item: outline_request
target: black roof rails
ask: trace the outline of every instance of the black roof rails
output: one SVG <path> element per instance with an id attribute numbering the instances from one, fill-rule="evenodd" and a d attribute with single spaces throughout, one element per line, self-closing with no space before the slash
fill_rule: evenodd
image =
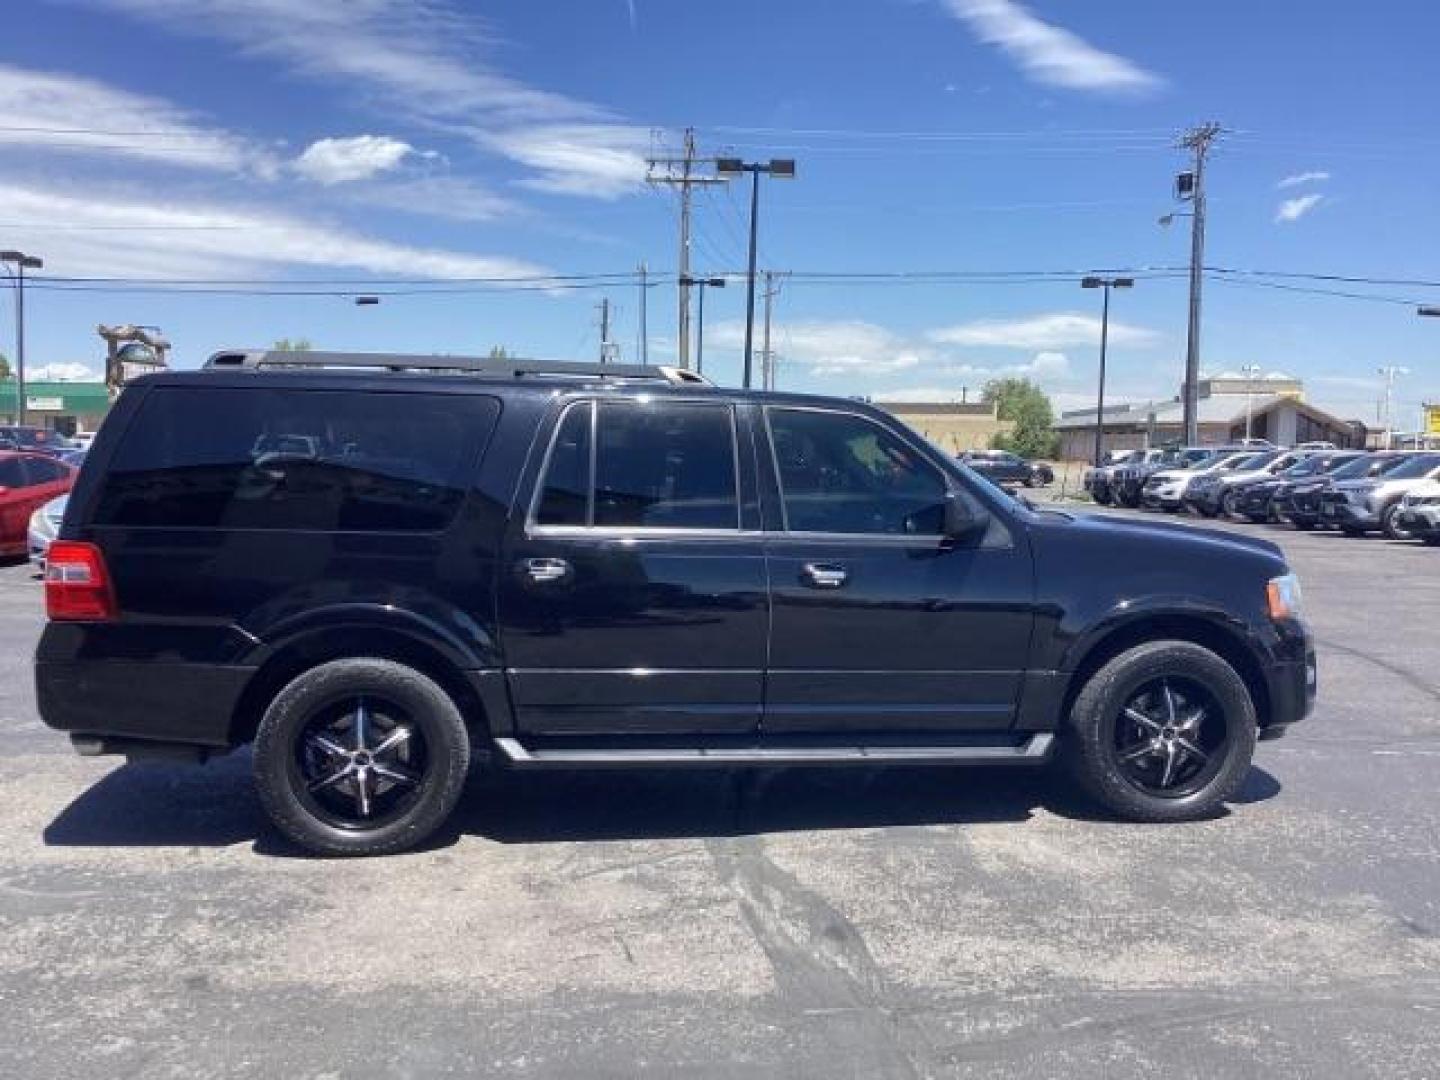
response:
<path id="1" fill-rule="evenodd" d="M 475 374 L 501 378 L 582 378 L 650 381 L 705 386 L 714 385 L 702 375 L 687 369 L 666 366 L 465 357 L 458 356 L 331 352 L 326 351 L 226 350 L 212 355 L 205 364 L 205 370 L 253 370 L 281 368 L 321 369 L 325 368 L 366 369 L 396 372 L 411 371 Z"/>

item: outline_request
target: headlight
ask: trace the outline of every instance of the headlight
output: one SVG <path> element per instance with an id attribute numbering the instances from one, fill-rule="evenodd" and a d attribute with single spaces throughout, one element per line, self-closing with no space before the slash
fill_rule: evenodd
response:
<path id="1" fill-rule="evenodd" d="M 1303 617 L 1303 597 L 1298 577 L 1293 572 L 1269 580 L 1266 590 L 1268 612 L 1272 620 L 1279 621 L 1289 620 L 1298 621 Z"/>

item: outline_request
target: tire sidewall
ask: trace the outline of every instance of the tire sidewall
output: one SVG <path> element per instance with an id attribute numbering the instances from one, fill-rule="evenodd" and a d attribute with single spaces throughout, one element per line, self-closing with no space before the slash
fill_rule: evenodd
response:
<path id="1" fill-rule="evenodd" d="M 258 793 L 270 819 L 290 839 L 309 850 L 326 855 L 366 855 L 398 852 L 419 843 L 447 818 L 461 793 L 468 768 L 470 746 L 463 719 L 450 696 L 428 676 L 397 662 L 378 659 L 348 659 L 326 663 L 301 674 L 276 695 L 261 721 L 254 748 L 254 770 Z M 427 765 L 415 802 L 403 815 L 374 829 L 344 829 L 316 816 L 295 788 L 303 782 L 296 759 L 295 744 L 308 720 L 318 711 L 344 697 L 374 695 L 404 709 L 425 740 Z"/>
<path id="2" fill-rule="evenodd" d="M 1118 655 L 1099 669 L 1080 691 L 1071 714 L 1072 762 L 1081 784 L 1106 808 L 1131 821 L 1185 821 L 1210 816 L 1238 791 L 1250 768 L 1257 736 L 1257 719 L 1248 689 L 1233 668 L 1216 653 L 1187 641 L 1164 641 L 1138 646 Z M 1123 775 L 1113 749 L 1115 725 L 1124 705 L 1144 683 L 1166 676 L 1197 682 L 1204 687 L 1224 714 L 1227 730 L 1223 763 L 1204 787 L 1189 795 L 1173 799 L 1141 791 Z"/>

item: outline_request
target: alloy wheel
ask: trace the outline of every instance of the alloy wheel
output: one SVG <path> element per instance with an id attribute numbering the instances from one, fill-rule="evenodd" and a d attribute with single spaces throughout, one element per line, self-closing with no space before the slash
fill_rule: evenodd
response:
<path id="1" fill-rule="evenodd" d="M 301 728 L 295 748 L 302 798 L 318 816 L 335 826 L 350 829 L 374 829 L 405 815 L 418 799 L 428 765 L 427 747 L 421 730 L 401 708 L 379 697 L 352 697 L 318 710 Z"/>
<path id="2" fill-rule="evenodd" d="M 1215 697 L 1197 683 L 1176 677 L 1161 677 L 1142 684 L 1127 701 L 1116 720 L 1112 745 L 1116 763 L 1127 782 L 1148 795 L 1180 799 L 1204 788 L 1222 767 L 1229 735 L 1226 717 Z"/>

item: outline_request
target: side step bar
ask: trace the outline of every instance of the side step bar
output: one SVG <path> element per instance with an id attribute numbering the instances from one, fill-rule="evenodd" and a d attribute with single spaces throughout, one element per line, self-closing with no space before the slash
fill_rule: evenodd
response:
<path id="1" fill-rule="evenodd" d="M 1052 733 L 1034 733 L 1021 743 L 955 745 L 809 746 L 638 748 L 528 748 L 514 737 L 499 737 L 494 741 L 513 765 L 524 768 L 591 766 L 647 766 L 746 765 L 908 763 L 980 762 L 1041 763 L 1048 759 L 1055 737 Z"/>

